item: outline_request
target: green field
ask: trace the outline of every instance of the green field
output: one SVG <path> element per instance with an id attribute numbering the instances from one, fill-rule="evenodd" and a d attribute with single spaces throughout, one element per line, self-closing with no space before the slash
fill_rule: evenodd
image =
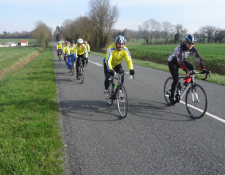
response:
<path id="1" fill-rule="evenodd" d="M 28 44 L 29 46 L 36 45 L 40 45 L 40 43 L 35 39 L 0 39 L 0 44 L 4 44 L 3 45 L 7 43 L 8 42 L 15 42 L 13 43 L 18 44 L 20 42 L 22 41 L 20 40 L 28 40 Z"/>
<path id="2" fill-rule="evenodd" d="M 50 174 L 63 174 L 63 155 L 62 150 L 63 150 L 58 120 L 58 107 L 54 69 L 52 51 L 51 47 L 48 48 L 41 53 L 39 52 L 39 48 L 26 47 L 28 48 L 19 47 L 21 48 L 1 48 L 0 53 L 1 68 L 9 70 L 5 76 L 0 81 L 0 163 L 0 174 L 5 175 L 11 174 L 20 175 L 29 175 L 33 174 L 37 175 Z M 34 60 L 20 68 L 19 70 L 14 70 L 12 66 L 13 63 L 18 63 L 20 59 L 24 57 L 26 58 L 37 52 L 37 49 L 40 54 Z"/>

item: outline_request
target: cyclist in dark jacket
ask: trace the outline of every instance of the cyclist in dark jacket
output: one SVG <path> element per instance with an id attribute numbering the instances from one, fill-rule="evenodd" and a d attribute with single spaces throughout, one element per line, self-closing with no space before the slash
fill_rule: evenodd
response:
<path id="1" fill-rule="evenodd" d="M 184 71 L 186 72 L 186 76 L 190 76 L 190 74 L 189 70 L 195 70 L 195 66 L 193 64 L 186 60 L 186 58 L 190 57 L 192 54 L 197 61 L 201 70 L 205 70 L 205 67 L 203 61 L 194 45 L 196 41 L 196 37 L 193 35 L 188 35 L 185 37 L 185 41 L 175 48 L 168 58 L 168 64 L 170 72 L 173 78 L 173 82 L 171 86 L 171 94 L 169 98 L 172 105 L 176 104 L 175 103 L 174 99 L 174 95 L 175 89 L 179 80 L 179 78 L 178 69 L 180 68 Z M 186 81 L 186 83 L 189 83 L 190 79 L 189 77 Z"/>

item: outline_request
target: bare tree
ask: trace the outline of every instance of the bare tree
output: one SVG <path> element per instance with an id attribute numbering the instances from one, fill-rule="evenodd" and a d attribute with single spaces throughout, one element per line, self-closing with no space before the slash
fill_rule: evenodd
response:
<path id="1" fill-rule="evenodd" d="M 46 48 L 48 46 L 50 39 L 51 41 L 52 33 L 52 29 L 47 26 L 47 25 L 40 21 L 36 23 L 36 27 L 35 28 L 32 32 L 33 35 L 36 39 L 37 37 L 37 40 L 41 42 L 43 48 Z"/>
<path id="2" fill-rule="evenodd" d="M 185 28 L 184 29 L 182 24 L 179 24 L 175 25 L 176 32 L 177 30 L 178 32 L 176 33 L 179 33 L 179 42 L 182 42 L 183 38 L 187 35 L 188 30 Z"/>
<path id="3" fill-rule="evenodd" d="M 118 6 L 111 6 L 109 0 L 90 0 L 89 2 L 89 6 L 90 10 L 88 17 L 89 16 L 91 23 L 90 25 L 92 26 L 92 31 L 96 40 L 95 42 L 99 43 L 100 48 L 101 47 L 105 47 L 107 40 L 109 37 L 110 30 L 111 30 L 114 24 L 115 24 L 119 17 L 119 13 L 117 7 Z"/>
<path id="4" fill-rule="evenodd" d="M 168 43 L 168 39 L 169 37 L 173 32 L 173 26 L 170 22 L 166 21 L 162 23 L 163 36 L 165 39 L 165 43 Z"/>

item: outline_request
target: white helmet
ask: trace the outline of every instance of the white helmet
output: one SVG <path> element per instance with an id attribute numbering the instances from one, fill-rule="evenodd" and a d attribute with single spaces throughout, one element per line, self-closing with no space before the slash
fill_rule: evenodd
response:
<path id="1" fill-rule="evenodd" d="M 83 40 L 81 38 L 77 40 L 78 45 L 79 44 L 83 44 Z"/>
<path id="2" fill-rule="evenodd" d="M 58 41 L 59 44 L 61 44 L 61 41 Z"/>

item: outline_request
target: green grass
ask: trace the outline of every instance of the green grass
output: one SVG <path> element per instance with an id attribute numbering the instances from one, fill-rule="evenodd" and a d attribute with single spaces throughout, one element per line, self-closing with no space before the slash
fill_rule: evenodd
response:
<path id="1" fill-rule="evenodd" d="M 169 72 L 168 65 L 156 63 L 150 61 L 146 61 L 137 59 L 134 58 L 132 54 L 132 58 L 133 64 L 141 65 L 142 66 L 149 67 L 160 70 Z M 212 73 L 210 78 L 208 78 L 204 81 L 207 81 L 218 84 L 223 85 L 225 86 L 225 75 L 221 75 L 213 73 Z M 91 53 L 102 57 L 102 60 L 105 55 L 105 54 L 95 52 L 91 52 Z M 196 75 L 195 77 L 199 79 L 201 79 L 205 76 L 201 75 Z M 179 72 L 181 75 L 185 75 L 184 72 L 180 70 Z M 168 73 L 168 76 L 170 76 L 170 73 Z"/>
<path id="2" fill-rule="evenodd" d="M 0 160 L 0 174 L 13 174 L 17 175 L 22 174 L 28 175 L 33 174 L 37 175 L 48 174 L 63 174 L 62 144 L 61 140 L 59 123 L 58 122 L 58 109 L 55 78 L 52 57 L 53 57 L 51 47 L 50 47 L 45 50 L 35 59 L 24 67 L 14 72 L 9 73 L 7 76 L 0 81 Z M 13 62 L 15 58 L 14 56 L 7 58 Z"/>
<path id="3" fill-rule="evenodd" d="M 28 40 L 28 46 L 29 45 L 40 45 L 40 44 L 36 39 L 32 39 L 28 38 L 28 39 L 27 38 L 23 39 L 17 39 L 19 38 L 13 39 L 9 38 L 11 39 L 0 39 L 0 44 L 4 44 L 3 45 L 7 43 L 8 42 L 14 42 L 15 44 L 19 44 L 17 43 L 21 42 L 21 40 Z"/>
<path id="4" fill-rule="evenodd" d="M 11 66 L 20 60 L 24 58 L 30 54 L 32 52 L 36 52 L 40 51 L 41 48 L 31 47 L 9 47 L 7 48 L 0 48 L 0 71 L 3 70 L 11 68 L 9 67 Z"/>

